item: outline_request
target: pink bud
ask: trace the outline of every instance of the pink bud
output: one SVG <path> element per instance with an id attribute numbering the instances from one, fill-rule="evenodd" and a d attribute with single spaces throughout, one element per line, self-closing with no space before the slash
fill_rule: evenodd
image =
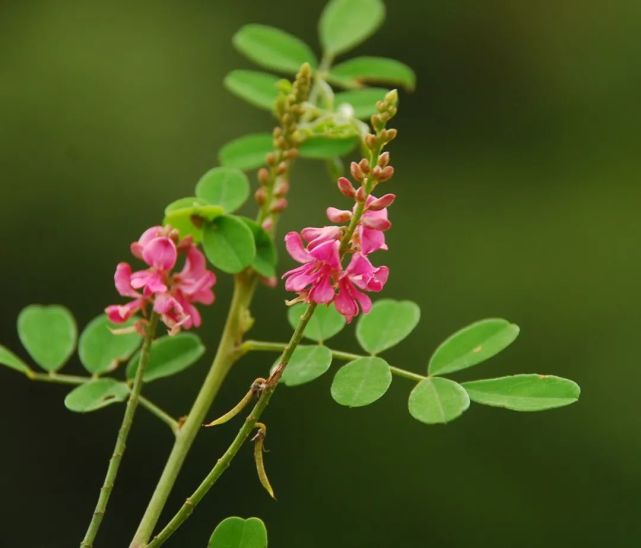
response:
<path id="1" fill-rule="evenodd" d="M 270 216 L 269 219 L 268 217 L 262 224 L 262 228 L 267 231 L 271 231 L 272 230 L 274 225 L 273 220 Z"/>
<path id="2" fill-rule="evenodd" d="M 396 195 L 390 193 L 374 200 L 368 205 L 368 209 L 374 211 L 378 211 L 386 208 L 392 205 L 396 199 Z"/>
<path id="3" fill-rule="evenodd" d="M 351 162 L 350 167 L 350 169 L 351 173 L 355 180 L 362 182 L 364 177 L 364 175 L 358 163 L 354 162 Z"/>
<path id="4" fill-rule="evenodd" d="M 367 193 L 364 187 L 359 187 L 355 197 L 357 202 L 365 202 L 367 197 Z"/>
<path id="5" fill-rule="evenodd" d="M 280 198 L 271 206 L 270 211 L 273 213 L 279 213 L 285 210 L 288 204 L 287 200 L 284 198 Z"/>
<path id="6" fill-rule="evenodd" d="M 384 182 L 390 179 L 391 179 L 394 174 L 394 167 L 389 165 L 384 168 L 383 169 L 381 174 L 378 178 L 379 182 Z"/>
<path id="7" fill-rule="evenodd" d="M 337 182 L 337 186 L 342 194 L 349 198 L 354 198 L 356 194 L 356 190 L 348 179 L 344 177 L 340 177 Z"/>
<path id="8" fill-rule="evenodd" d="M 264 187 L 260 187 L 256 190 L 255 194 L 255 198 L 256 202 L 260 205 L 264 204 L 266 200 L 266 192 Z"/>
<path id="9" fill-rule="evenodd" d="M 334 207 L 330 207 L 326 209 L 326 214 L 329 220 L 334 223 L 345 223 L 350 221 L 352 216 L 351 211 L 347 210 L 340 210 Z"/>
<path id="10" fill-rule="evenodd" d="M 276 185 L 274 189 L 274 194 L 278 197 L 284 197 L 289 191 L 290 186 L 288 181 L 283 179 L 276 184 Z"/>

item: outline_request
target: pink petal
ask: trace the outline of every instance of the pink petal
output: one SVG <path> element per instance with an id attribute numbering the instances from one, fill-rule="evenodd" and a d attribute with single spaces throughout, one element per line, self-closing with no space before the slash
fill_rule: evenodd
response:
<path id="1" fill-rule="evenodd" d="M 135 291 L 131 284 L 132 270 L 129 264 L 122 262 L 117 265 L 117 267 L 114 276 L 115 287 L 120 295 L 122 296 L 134 298 L 140 297 L 139 293 Z"/>
<path id="2" fill-rule="evenodd" d="M 173 268 L 177 259 L 177 252 L 175 244 L 169 237 L 159 237 L 153 239 L 148 243 L 144 245 L 142 253 L 144 261 L 151 266 L 158 269 L 167 271 Z"/>
<path id="3" fill-rule="evenodd" d="M 373 216 L 363 215 L 361 222 L 364 227 L 370 228 L 375 230 L 384 231 L 388 230 L 391 226 L 391 222 L 389 220 L 381 218 L 376 218 Z"/>
<path id="4" fill-rule="evenodd" d="M 341 267 L 339 253 L 340 241 L 330 240 L 319 245 L 312 250 L 310 250 L 310 254 L 316 260 L 324 263 L 336 271 L 340 271 Z"/>
<path id="5" fill-rule="evenodd" d="M 316 285 L 313 287 L 309 293 L 309 300 L 319 304 L 327 304 L 332 302 L 335 293 L 331 283 L 331 278 L 329 274 L 320 277 Z"/>
<path id="6" fill-rule="evenodd" d="M 388 248 L 385 242 L 385 237 L 383 232 L 362 226 L 360 226 L 358 230 L 359 235 L 361 252 L 366 255 L 379 250 L 387 250 Z"/>
<path id="7" fill-rule="evenodd" d="M 137 311 L 141 309 L 143 301 L 139 299 L 137 299 L 123 305 L 112 305 L 107 307 L 105 311 L 110 321 L 114 323 L 123 323 L 130 319 Z"/>
<path id="8" fill-rule="evenodd" d="M 333 240 L 340 239 L 341 231 L 340 227 L 332 226 L 319 227 L 321 228 L 313 227 L 304 228 L 300 233 L 305 241 L 309 242 L 307 247 L 310 251 L 322 243 Z"/>
<path id="9" fill-rule="evenodd" d="M 308 263 L 311 259 L 308 252 L 304 248 L 301 236 L 296 232 L 289 232 L 285 237 L 286 248 L 291 257 L 295 260 L 301 263 Z"/>
<path id="10" fill-rule="evenodd" d="M 163 230 L 163 227 L 159 226 L 153 226 L 145 231 L 136 242 L 132 243 L 130 247 L 132 254 L 138 258 L 142 260 L 143 258 L 143 248 L 152 240 L 157 237 L 159 237 Z"/>

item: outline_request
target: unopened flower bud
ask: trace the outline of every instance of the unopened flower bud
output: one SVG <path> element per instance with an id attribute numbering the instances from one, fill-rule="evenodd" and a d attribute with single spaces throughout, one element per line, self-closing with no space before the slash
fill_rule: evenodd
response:
<path id="1" fill-rule="evenodd" d="M 340 192 L 344 195 L 349 198 L 354 198 L 356 194 L 356 190 L 348 179 L 344 177 L 340 177 L 337 182 L 338 187 Z"/>
<path id="2" fill-rule="evenodd" d="M 361 182 L 363 181 L 364 177 L 364 175 L 358 163 L 354 162 L 351 162 L 350 166 L 350 170 L 353 177 L 356 181 Z"/>
<path id="3" fill-rule="evenodd" d="M 277 159 L 276 160 L 276 155 L 272 152 L 271 152 L 266 155 L 266 163 L 270 166 L 272 167 L 275 166 Z"/>
<path id="4" fill-rule="evenodd" d="M 367 193 L 364 187 L 360 186 L 356 193 L 356 194 L 355 198 L 357 202 L 365 202 L 367 197 Z"/>
<path id="5" fill-rule="evenodd" d="M 367 134 L 364 139 L 365 143 L 368 148 L 374 150 L 377 146 L 377 141 L 378 143 L 376 136 L 372 134 Z"/>
<path id="6" fill-rule="evenodd" d="M 271 231 L 272 230 L 274 225 L 273 221 L 274 220 L 270 217 L 263 221 L 262 225 L 261 225 L 263 229 L 267 231 Z"/>
<path id="7" fill-rule="evenodd" d="M 397 135 L 397 131 L 395 128 L 391 128 L 393 129 L 384 130 L 381 135 L 383 139 L 387 142 L 389 142 L 395 139 Z"/>
<path id="8" fill-rule="evenodd" d="M 264 277 L 260 277 L 260 281 L 266 286 L 270 288 L 274 288 L 277 287 L 278 283 L 278 279 L 274 276 L 268 278 Z"/>
<path id="9" fill-rule="evenodd" d="M 379 180 L 382 175 L 383 170 L 382 169 L 380 166 L 377 165 L 373 168 L 372 173 L 372 177 L 377 180 Z"/>
<path id="10" fill-rule="evenodd" d="M 347 210 L 340 210 L 336 208 L 332 207 L 328 207 L 326 211 L 327 218 L 334 223 L 345 223 L 350 221 L 352 216 L 351 211 Z"/>
<path id="11" fill-rule="evenodd" d="M 268 169 L 263 167 L 264 168 L 260 168 L 257 175 L 259 183 L 262 185 L 266 185 L 269 183 L 270 177 L 269 171 Z"/>
<path id="12" fill-rule="evenodd" d="M 288 204 L 287 200 L 284 198 L 280 198 L 271 206 L 270 211 L 273 213 L 280 213 L 285 210 Z"/>
<path id="13" fill-rule="evenodd" d="M 396 198 L 396 194 L 388 193 L 379 198 L 373 200 L 369 205 L 367 209 L 374 211 L 378 211 L 386 208 L 392 205 Z"/>
<path id="14" fill-rule="evenodd" d="M 256 191 L 254 196 L 256 201 L 259 205 L 263 205 L 266 201 L 267 195 L 266 191 L 264 187 L 259 187 Z"/>
<path id="15" fill-rule="evenodd" d="M 378 178 L 379 182 L 384 182 L 390 179 L 391 179 L 394 174 L 395 171 L 393 166 L 386 166 L 382 171 L 381 175 Z"/>
<path id="16" fill-rule="evenodd" d="M 378 159 L 378 165 L 384 168 L 385 167 L 389 164 L 390 159 L 390 155 L 388 151 L 386 151 L 381 154 L 380 155 Z"/>
<path id="17" fill-rule="evenodd" d="M 280 162 L 277 168 L 277 173 L 278 175 L 282 175 L 287 172 L 288 167 L 286 162 Z"/>
<path id="18" fill-rule="evenodd" d="M 275 185 L 274 192 L 275 196 L 280 197 L 284 197 L 289 191 L 290 186 L 288 181 L 284 179 L 282 179 L 278 181 L 279 182 Z"/>
<path id="19" fill-rule="evenodd" d="M 359 165 L 359 166 L 361 170 L 364 174 L 368 174 L 370 172 L 370 168 L 369 161 L 365 158 L 364 158 L 360 160 Z"/>
<path id="20" fill-rule="evenodd" d="M 298 157 L 299 155 L 299 150 L 295 148 L 291 148 L 284 152 L 284 158 L 288 160 L 292 160 Z"/>

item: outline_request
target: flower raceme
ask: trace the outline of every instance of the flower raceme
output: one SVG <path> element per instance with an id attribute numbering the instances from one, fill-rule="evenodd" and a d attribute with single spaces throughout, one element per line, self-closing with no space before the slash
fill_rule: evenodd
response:
<path id="1" fill-rule="evenodd" d="M 128 263 L 122 262 L 117 265 L 114 277 L 115 286 L 119 294 L 132 300 L 123 305 L 110 305 L 105 310 L 110 320 L 115 323 L 123 323 L 139 312 L 146 316 L 149 307 L 159 315 L 161 320 L 167 327 L 170 334 L 176 334 L 182 329 L 197 327 L 201 324 L 201 316 L 194 303 L 209 305 L 215 301 L 212 289 L 216 282 L 216 275 L 207 269 L 205 257 L 194 244 L 190 238 L 179 239 L 178 233 L 170 227 L 154 226 L 145 231 L 137 241 L 131 244 L 130 248 L 133 255 L 147 264 L 148 268 L 134 272 Z M 180 272 L 175 273 L 174 269 L 181 254 L 185 256 L 184 265 Z"/>
<path id="2" fill-rule="evenodd" d="M 331 222 L 348 226 L 307 227 L 299 232 L 290 232 L 285 237 L 286 247 L 291 257 L 302 265 L 283 274 L 286 290 L 298 293 L 298 297 L 293 300 L 325 304 L 333 303 L 336 309 L 349 323 L 360 311 L 368 313 L 372 305 L 368 292 L 381 292 L 388 278 L 389 270 L 386 266 L 374 267 L 367 256 L 377 250 L 388 250 L 384 234 L 391 226 L 386 209 L 395 201 L 395 194 L 387 194 L 378 198 L 355 189 L 347 178 L 341 177 L 338 181 L 339 191 L 356 201 L 352 210 L 340 210 L 333 207 L 327 208 L 327 217 Z M 342 267 L 341 243 L 349 229 L 349 238 L 344 255 L 352 255 L 347 267 Z M 355 226 L 349 228 L 355 215 L 359 215 Z M 359 204 L 364 208 L 358 213 Z"/>

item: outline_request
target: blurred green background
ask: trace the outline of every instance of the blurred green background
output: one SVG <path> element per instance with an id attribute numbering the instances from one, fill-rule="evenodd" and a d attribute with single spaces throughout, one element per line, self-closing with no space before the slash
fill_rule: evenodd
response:
<path id="1" fill-rule="evenodd" d="M 396 57 L 412 65 L 418 74 L 418 91 L 400 96 L 399 139 L 391 148 L 397 172 L 389 252 L 381 257 L 393 270 L 385 296 L 417 300 L 423 321 L 408 340 L 387 354 L 391 362 L 421 372 L 433 348 L 455 329 L 482 317 L 503 316 L 522 326 L 518 343 L 490 362 L 458 376 L 464 379 L 522 372 L 554 373 L 577 380 L 584 391 L 579 405 L 546 413 L 520 414 L 474 405 L 462 418 L 445 427 L 427 427 L 410 418 L 405 407 L 411 383 L 397 377 L 385 398 L 370 407 L 352 410 L 337 406 L 329 396 L 330 375 L 302 388 L 280 390 L 266 417 L 269 427 L 267 466 L 279 499 L 272 503 L 258 484 L 248 447 L 168 547 L 203 547 L 216 522 L 230 514 L 265 518 L 275 548 L 454 547 L 633 547 L 641 543 L 641 435 L 639 326 L 641 166 L 641 4 L 636 0 L 393 1 L 383 30 L 354 52 Z M 128 257 L 128 243 L 158 220 L 163 205 L 190 192 L 197 178 L 217 163 L 217 149 L 235 136 L 271 128 L 270 117 L 225 92 L 220 81 L 229 69 L 252 66 L 231 48 L 230 37 L 243 23 L 258 22 L 280 26 L 317 45 L 315 29 L 323 0 L 252 2 L 247 0 L 111 1 L 49 0 L 0 3 L 0 107 L 2 342 L 18 351 L 14 317 L 28 302 L 65 303 L 83 325 L 116 297 L 111 278 L 115 263 Z M 62 406 L 66 387 L 32 384 L 4 367 L 0 372 L 2 448 L 0 547 L 64 548 L 78 544 L 91 513 L 122 412 L 117 405 L 89 415 L 73 415 Z M 98 546 L 127 546 L 172 442 L 166 428 L 141 409 Z M 208 358 L 181 376 L 151 384 L 146 393 L 177 415 L 185 413 L 206 370 L 230 295 L 230 280 L 220 276 L 217 305 L 207 312 L 201 334 L 209 343 Z M 325 205 L 345 205 L 320 163 L 299 161 L 283 230 L 322 222 Z M 235 432 L 235 424 L 201 434 L 168 507 L 173 511 L 214 462 Z M 254 338 L 283 340 L 288 332 L 281 288 L 260 290 L 255 303 Z M 210 416 L 226 411 L 273 357 L 251 356 L 236 367 Z M 335 339 L 337 348 L 356 350 L 351 328 Z M 68 372 L 82 371 L 75 361 Z"/>

